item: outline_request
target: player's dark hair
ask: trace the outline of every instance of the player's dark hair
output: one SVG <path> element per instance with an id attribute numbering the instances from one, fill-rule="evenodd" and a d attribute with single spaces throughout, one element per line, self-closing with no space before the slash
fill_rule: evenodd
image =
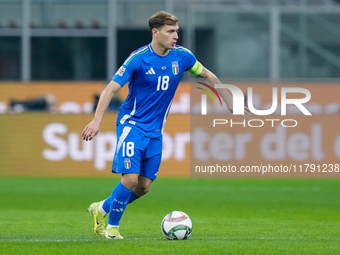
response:
<path id="1" fill-rule="evenodd" d="M 149 19 L 149 27 L 151 31 L 154 28 L 159 28 L 165 25 L 176 25 L 177 22 L 178 24 L 178 18 L 175 16 L 171 14 L 164 11 L 160 11 L 152 15 Z"/>

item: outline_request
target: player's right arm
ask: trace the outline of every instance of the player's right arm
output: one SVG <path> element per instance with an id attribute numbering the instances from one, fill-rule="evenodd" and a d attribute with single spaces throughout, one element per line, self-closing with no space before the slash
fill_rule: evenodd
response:
<path id="1" fill-rule="evenodd" d="M 118 92 L 121 88 L 121 85 L 120 85 L 116 82 L 112 80 L 111 81 L 105 88 L 102 92 L 98 103 L 94 118 L 93 119 L 84 129 L 82 133 L 82 136 L 83 140 L 90 141 L 98 134 L 103 117 L 106 110 L 114 94 Z"/>

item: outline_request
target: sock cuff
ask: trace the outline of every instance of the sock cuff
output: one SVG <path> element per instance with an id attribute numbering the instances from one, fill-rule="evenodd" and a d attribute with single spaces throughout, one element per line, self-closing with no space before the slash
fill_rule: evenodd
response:
<path id="1" fill-rule="evenodd" d="M 130 192 L 134 189 L 131 189 L 131 190 L 125 187 L 121 182 L 120 180 L 119 183 L 116 185 L 120 186 L 120 188 L 128 192 Z"/>
<path id="2" fill-rule="evenodd" d="M 108 224 L 107 228 L 105 229 L 109 229 L 115 227 L 119 228 L 119 225 L 114 225 Z"/>
<path id="3" fill-rule="evenodd" d="M 127 199 L 129 198 L 133 190 L 134 189 L 129 189 L 124 186 L 121 182 L 120 180 L 119 183 L 117 185 L 118 190 L 120 191 L 119 194 L 120 195 Z"/>

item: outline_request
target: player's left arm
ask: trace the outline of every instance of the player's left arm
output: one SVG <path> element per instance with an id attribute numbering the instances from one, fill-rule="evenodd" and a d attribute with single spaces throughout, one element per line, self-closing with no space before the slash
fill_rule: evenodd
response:
<path id="1" fill-rule="evenodd" d="M 202 65 L 199 61 L 196 61 L 196 62 L 192 68 L 188 70 L 191 74 L 199 76 L 203 78 L 205 78 L 206 82 L 213 87 L 214 87 L 215 84 L 221 84 L 221 82 L 214 73 L 209 70 Z M 232 112 L 233 112 L 233 99 L 226 89 L 222 88 L 215 88 L 218 93 L 222 98 L 226 104 L 228 109 Z M 249 118 L 250 114 L 250 113 L 247 107 L 245 107 L 245 114 L 240 117 L 246 118 Z"/>
<path id="2" fill-rule="evenodd" d="M 213 87 L 214 87 L 215 84 L 221 84 L 221 82 L 214 73 L 213 73 L 209 70 L 203 66 L 202 67 L 202 71 L 197 75 L 205 79 L 206 82 Z M 215 88 L 218 93 L 222 98 L 226 104 L 227 107 L 232 113 L 233 109 L 233 99 L 226 89 L 222 88 Z"/>

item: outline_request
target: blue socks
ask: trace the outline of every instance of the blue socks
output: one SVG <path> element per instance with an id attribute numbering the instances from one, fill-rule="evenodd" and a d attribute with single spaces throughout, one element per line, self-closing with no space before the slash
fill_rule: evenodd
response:
<path id="1" fill-rule="evenodd" d="M 109 212 L 110 210 L 111 196 L 101 202 L 102 209 L 103 209 L 102 213 L 105 214 Z M 140 197 L 136 195 L 132 192 L 130 196 L 129 200 L 127 204 L 129 204 L 136 200 L 136 199 L 140 198 Z"/>
<path id="2" fill-rule="evenodd" d="M 111 225 L 118 226 L 121 218 L 126 207 L 126 205 L 131 203 L 137 199 L 140 198 L 132 192 L 133 191 L 128 189 L 120 182 L 119 182 L 114 189 L 111 196 L 101 202 L 101 207 L 103 208 L 100 208 L 102 213 L 110 213 L 109 216 L 108 224 Z"/>
<path id="3" fill-rule="evenodd" d="M 111 198 L 111 199 L 108 223 L 110 225 L 118 226 L 121 218 L 128 202 L 130 198 L 131 192 L 132 194 L 132 189 L 130 190 L 125 187 L 120 181 L 116 186 L 112 193 Z"/>
<path id="4" fill-rule="evenodd" d="M 102 204 L 102 209 L 106 212 L 104 213 L 109 213 L 110 209 L 111 200 L 111 196 L 108 197 L 108 198 L 101 202 Z"/>
<path id="5" fill-rule="evenodd" d="M 134 201 L 139 198 L 139 197 L 132 192 L 130 198 L 128 202 L 128 204 L 132 203 Z"/>

